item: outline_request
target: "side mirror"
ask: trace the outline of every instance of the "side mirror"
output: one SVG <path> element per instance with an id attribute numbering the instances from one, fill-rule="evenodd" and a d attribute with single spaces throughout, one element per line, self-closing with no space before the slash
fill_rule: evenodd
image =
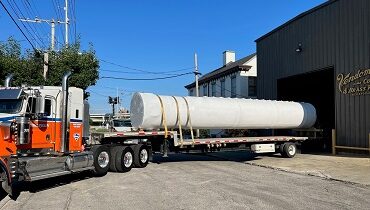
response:
<path id="1" fill-rule="evenodd" d="M 44 116 L 45 104 L 45 98 L 42 96 L 37 96 L 36 99 L 36 108 L 35 113 L 39 116 Z"/>

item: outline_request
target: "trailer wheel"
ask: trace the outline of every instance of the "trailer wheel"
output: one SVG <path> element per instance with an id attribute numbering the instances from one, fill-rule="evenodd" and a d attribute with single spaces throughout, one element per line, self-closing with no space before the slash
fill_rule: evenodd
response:
<path id="1" fill-rule="evenodd" d="M 110 152 L 108 147 L 104 146 L 96 146 L 92 148 L 92 149 L 94 157 L 94 167 L 93 174 L 96 176 L 102 176 L 106 175 L 109 169 L 111 158 Z"/>
<path id="2" fill-rule="evenodd" d="M 109 167 L 110 171 L 115 172 L 117 172 L 116 164 L 116 160 L 117 156 L 119 153 L 119 152 L 123 150 L 123 146 L 114 146 L 110 148 L 111 158 L 110 165 Z"/>
<path id="3" fill-rule="evenodd" d="M 122 147 L 122 149 L 117 152 L 115 159 L 115 165 L 118 172 L 127 172 L 131 170 L 133 166 L 134 158 L 134 153 L 131 147 Z"/>
<path id="4" fill-rule="evenodd" d="M 290 158 L 294 157 L 296 155 L 297 149 L 296 144 L 292 143 L 284 143 L 286 144 L 282 145 L 283 146 L 281 154 L 283 157 Z"/>
<path id="5" fill-rule="evenodd" d="M 145 168 L 148 165 L 150 152 L 147 146 L 142 144 L 140 144 L 132 146 L 132 148 L 134 152 L 134 163 L 135 167 L 141 168 Z"/>

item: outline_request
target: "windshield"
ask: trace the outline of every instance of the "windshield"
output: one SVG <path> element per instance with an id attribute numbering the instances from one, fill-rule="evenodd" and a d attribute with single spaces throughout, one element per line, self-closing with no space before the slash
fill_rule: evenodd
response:
<path id="1" fill-rule="evenodd" d="M 113 126 L 116 127 L 131 127 L 131 125 L 130 121 L 115 120 L 113 120 Z"/>
<path id="2" fill-rule="evenodd" d="M 22 106 L 22 100 L 20 99 L 0 99 L 0 113 L 4 113 L 11 114 L 16 113 L 20 111 Z"/>

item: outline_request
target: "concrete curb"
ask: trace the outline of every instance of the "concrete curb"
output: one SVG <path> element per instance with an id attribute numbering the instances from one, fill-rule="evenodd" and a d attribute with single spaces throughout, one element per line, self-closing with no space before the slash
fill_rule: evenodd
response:
<path id="1" fill-rule="evenodd" d="M 267 165 L 259 164 L 251 162 L 241 162 L 241 163 L 254 166 L 266 168 L 279 171 L 296 174 L 315 177 L 321 178 L 326 180 L 335 181 L 347 184 L 355 185 L 361 187 L 369 187 L 370 185 L 361 183 L 354 182 L 342 179 L 334 178 L 321 172 L 308 172 L 310 171 L 304 172 L 292 170 L 276 167 L 271 166 Z M 223 160 L 232 161 L 236 161 L 234 160 L 222 157 L 216 156 L 209 154 L 207 154 L 208 156 L 221 159 Z"/>

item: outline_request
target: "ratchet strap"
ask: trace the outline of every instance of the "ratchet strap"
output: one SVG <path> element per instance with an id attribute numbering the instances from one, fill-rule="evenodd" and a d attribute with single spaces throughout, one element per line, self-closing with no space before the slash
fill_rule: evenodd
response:
<path id="1" fill-rule="evenodd" d="M 192 141 L 193 143 L 193 147 L 195 143 L 195 142 L 193 130 L 191 120 L 190 111 L 188 102 L 185 97 L 182 97 L 184 100 L 186 104 L 187 110 L 187 120 L 186 125 L 189 125 L 191 134 Z"/>
<path id="2" fill-rule="evenodd" d="M 165 138 L 169 137 L 168 136 L 168 131 L 166 119 L 166 113 L 165 115 L 164 105 L 162 100 L 160 96 L 158 95 L 156 95 L 158 98 L 160 102 L 161 108 L 161 116 L 162 114 L 161 125 L 164 127 L 165 131 Z"/>
<path id="3" fill-rule="evenodd" d="M 182 148 L 183 146 L 183 136 L 182 132 L 181 117 L 180 113 L 179 106 L 178 102 L 175 96 L 172 96 L 175 101 L 177 110 L 177 115 L 176 124 L 178 124 L 180 137 L 180 142 Z"/>

